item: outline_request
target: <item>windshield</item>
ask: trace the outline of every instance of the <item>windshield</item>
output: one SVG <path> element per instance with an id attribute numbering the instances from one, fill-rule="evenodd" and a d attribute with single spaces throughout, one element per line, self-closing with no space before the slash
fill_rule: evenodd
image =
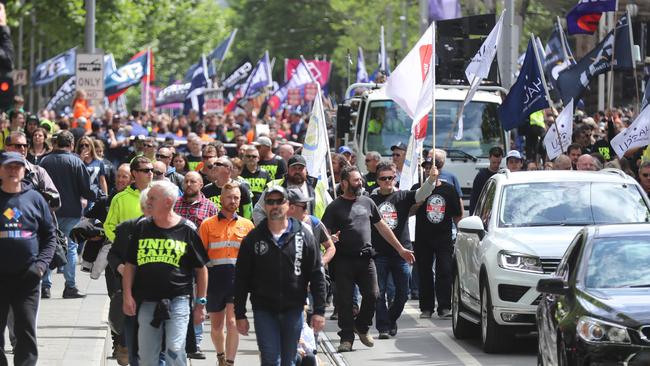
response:
<path id="1" fill-rule="evenodd" d="M 541 183 L 512 184 L 504 187 L 500 205 L 499 222 L 501 227 L 528 226 L 576 225 L 648 222 L 650 218 L 650 212 L 637 186 L 633 184 L 598 182 L 545 182 Z"/>
<path id="2" fill-rule="evenodd" d="M 495 146 L 504 147 L 502 130 L 497 118 L 497 104 L 484 102 L 471 102 L 465 109 L 463 115 L 464 124 L 463 137 L 459 142 L 453 138 L 458 129 L 456 122 L 456 115 L 463 101 L 452 101 L 436 100 L 436 147 L 448 150 L 448 156 L 454 157 L 458 155 L 465 158 L 467 153 L 475 157 L 488 157 L 489 149 Z M 366 129 L 367 135 L 365 151 L 377 151 L 382 155 L 387 156 L 391 154 L 390 147 L 401 142 L 408 144 L 412 121 L 396 102 L 389 100 L 370 102 Z M 432 148 L 432 137 L 431 114 L 429 114 L 429 123 L 427 129 L 427 136 L 424 142 L 424 148 Z"/>
<path id="3" fill-rule="evenodd" d="M 594 240 L 588 261 L 585 282 L 586 288 L 646 287 L 650 287 L 650 251 L 650 237 L 644 236 L 642 237 L 630 237 L 600 238 Z"/>

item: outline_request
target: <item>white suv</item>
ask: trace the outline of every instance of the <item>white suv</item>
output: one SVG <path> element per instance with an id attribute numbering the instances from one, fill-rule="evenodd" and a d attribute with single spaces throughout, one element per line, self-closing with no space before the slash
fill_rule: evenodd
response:
<path id="1" fill-rule="evenodd" d="M 536 308 L 541 296 L 536 290 L 537 281 L 554 272 L 566 249 L 575 235 L 583 226 L 592 224 L 650 222 L 650 201 L 636 181 L 618 170 L 607 169 L 599 172 L 557 171 L 501 172 L 490 178 L 482 190 L 474 214 L 460 221 L 454 252 L 455 261 L 452 300 L 452 324 L 455 337 L 459 339 L 473 336 L 479 324 L 483 350 L 488 353 L 503 351 L 511 344 L 515 332 L 535 330 Z"/>

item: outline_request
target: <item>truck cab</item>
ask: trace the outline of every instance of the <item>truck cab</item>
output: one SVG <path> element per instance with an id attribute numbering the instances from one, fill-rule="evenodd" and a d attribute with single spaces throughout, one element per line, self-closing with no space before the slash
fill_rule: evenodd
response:
<path id="1" fill-rule="evenodd" d="M 465 207 L 468 203 L 474 178 L 478 170 L 489 166 L 488 151 L 495 146 L 501 146 L 506 152 L 509 148 L 509 142 L 497 116 L 497 108 L 502 102 L 499 92 L 506 93 L 503 88 L 494 86 L 480 87 L 469 104 L 465 108 L 463 115 L 464 126 L 462 139 L 457 141 L 454 137 L 458 129 L 456 118 L 469 89 L 464 85 L 437 85 L 435 92 L 436 107 L 435 112 L 436 147 L 447 151 L 447 159 L 443 169 L 456 175 L 461 185 Z M 408 145 L 412 121 L 396 102 L 387 97 L 382 84 L 364 84 L 358 83 L 350 86 L 346 95 L 356 91 L 356 95 L 349 98 L 337 111 L 337 142 L 353 149 L 359 157 L 356 161 L 361 171 L 366 172 L 365 162 L 362 156 L 371 151 L 377 151 L 386 159 L 390 159 L 391 155 L 390 147 L 401 142 Z M 433 130 L 430 113 L 427 129 L 427 136 L 424 141 L 424 149 L 431 149 Z"/>

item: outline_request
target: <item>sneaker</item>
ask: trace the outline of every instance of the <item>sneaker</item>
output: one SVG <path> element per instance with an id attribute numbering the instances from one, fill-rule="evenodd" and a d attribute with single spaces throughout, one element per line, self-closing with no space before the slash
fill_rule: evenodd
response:
<path id="1" fill-rule="evenodd" d="M 439 312 L 438 310 L 438 314 L 440 318 L 449 319 L 452 317 L 452 313 L 450 309 L 448 309 L 444 308 L 446 309 L 441 309 Z"/>
<path id="2" fill-rule="evenodd" d="M 352 351 L 352 343 L 347 341 L 342 341 L 339 346 L 338 348 L 338 352 L 340 353 L 344 352 L 348 352 Z"/>
<path id="3" fill-rule="evenodd" d="M 358 336 L 361 343 L 368 347 L 374 347 L 374 340 L 372 336 L 368 333 L 363 333 L 365 334 L 360 333 L 355 326 L 354 331 Z"/>
<path id="4" fill-rule="evenodd" d="M 390 337 L 388 332 L 379 332 L 379 334 L 378 339 L 382 340 L 389 339 Z"/>
<path id="5" fill-rule="evenodd" d="M 206 355 L 202 352 L 199 346 L 197 346 L 195 352 L 188 353 L 187 356 L 188 358 L 193 359 L 206 359 Z"/>
<path id="6" fill-rule="evenodd" d="M 117 361 L 118 365 L 125 366 L 129 364 L 128 354 L 128 350 L 126 346 L 116 345 L 114 353 L 114 356 Z"/>
<path id="7" fill-rule="evenodd" d="M 87 295 L 81 292 L 75 287 L 66 287 L 63 292 L 62 298 L 63 297 L 64 299 L 68 299 L 83 298 Z"/>
<path id="8" fill-rule="evenodd" d="M 398 329 L 396 322 L 395 325 L 394 323 L 388 333 L 390 336 L 395 337 L 397 333 L 397 329 Z"/>
<path id="9" fill-rule="evenodd" d="M 43 299 L 47 299 L 51 298 L 51 291 L 49 287 L 42 287 L 41 290 L 41 298 Z"/>
<path id="10" fill-rule="evenodd" d="M 428 319 L 432 318 L 432 311 L 424 310 L 426 311 L 422 311 L 419 317 L 421 319 Z"/>

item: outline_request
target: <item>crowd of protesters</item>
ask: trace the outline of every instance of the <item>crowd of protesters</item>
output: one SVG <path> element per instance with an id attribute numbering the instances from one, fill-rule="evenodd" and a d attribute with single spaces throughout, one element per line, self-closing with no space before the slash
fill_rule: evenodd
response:
<path id="1" fill-rule="evenodd" d="M 324 325 L 326 306 L 335 305 L 331 320 L 338 320 L 341 352 L 351 351 L 356 337 L 367 347 L 375 345 L 370 330 L 374 318 L 380 340 L 398 335 L 398 321 L 409 296 L 418 300 L 422 318 L 450 318 L 454 226 L 465 214 L 459 180 L 445 168 L 445 150 L 424 151 L 421 180 L 412 187 L 399 187 L 407 147 L 403 141 L 391 147 L 392 161 L 383 160 L 377 151 L 365 155 L 366 175 L 358 170 L 356 151 L 342 145 L 332 157 L 333 188 L 311 176 L 300 150 L 309 122 L 306 115 L 288 109 L 274 116 L 244 111 L 200 117 L 195 111 L 178 117 L 150 112 L 119 115 L 108 109 L 96 119 L 79 94 L 73 115 L 58 115 L 48 110 L 35 115 L 24 111 L 22 98 L 16 97 L 14 105 L 0 120 L 0 164 L 3 256 L 0 262 L 4 295 L 0 304 L 0 330 L 9 327 L 15 360 L 36 364 L 36 313 L 39 300 L 57 296 L 51 293 L 52 276 L 61 271 L 65 278 L 64 299 L 85 297 L 76 285 L 77 263 L 85 262 L 91 274 L 104 272 L 111 303 L 110 323 L 115 357 L 120 365 L 187 365 L 187 358 L 206 358 L 201 349 L 206 314 L 211 319 L 211 336 L 220 366 L 235 363 L 240 335 L 248 335 L 247 304 L 250 300 L 262 365 L 315 364 L 314 343 Z M 504 165 L 510 170 L 597 170 L 611 166 L 638 178 L 645 191 L 650 192 L 650 163 L 644 161 L 645 150 L 636 150 L 618 160 L 608 141 L 631 122 L 633 111 L 625 109 L 587 116 L 576 112 L 573 143 L 555 161 L 547 161 L 541 140 L 553 117 L 545 114 L 546 128 L 521 127 L 510 152 L 496 146 L 489 151 L 489 166 L 477 172 L 470 201 L 470 214 L 484 183 Z M 17 249 L 7 250 L 20 236 L 32 238 Z M 64 247 L 64 263 L 53 264 L 58 246 Z M 415 241 L 411 241 L 408 218 L 415 215 Z"/>

